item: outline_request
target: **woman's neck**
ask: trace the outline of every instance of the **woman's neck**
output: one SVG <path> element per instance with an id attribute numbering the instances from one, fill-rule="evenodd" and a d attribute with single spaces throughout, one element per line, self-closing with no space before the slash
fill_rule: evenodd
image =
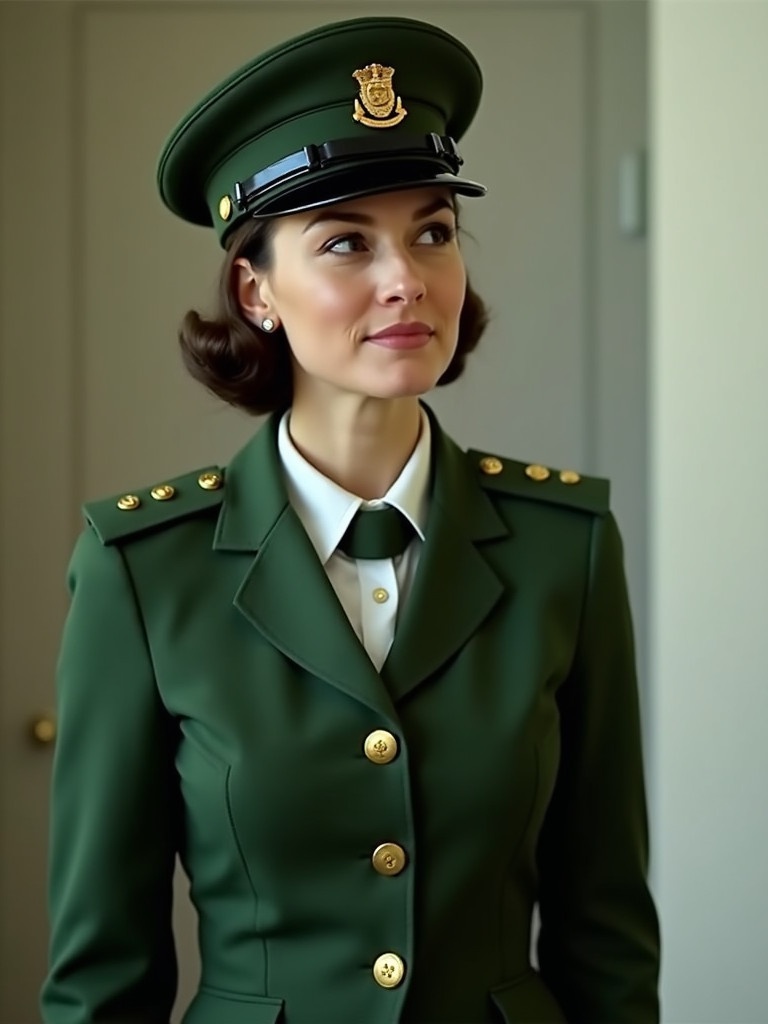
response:
<path id="1" fill-rule="evenodd" d="M 330 402 L 299 401 L 292 407 L 289 424 L 292 441 L 303 457 L 322 473 L 347 490 L 367 500 L 382 497 L 399 475 L 416 446 L 420 433 L 421 413 L 417 397 L 388 400 L 374 399 L 350 395 L 347 399 Z"/>

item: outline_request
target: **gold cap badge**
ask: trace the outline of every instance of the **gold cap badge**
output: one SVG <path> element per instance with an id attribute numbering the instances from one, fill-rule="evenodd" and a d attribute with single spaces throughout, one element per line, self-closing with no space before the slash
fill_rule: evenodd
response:
<path id="1" fill-rule="evenodd" d="M 359 99 L 355 99 L 354 120 L 369 127 L 378 128 L 392 127 L 402 122 L 407 114 L 400 97 L 395 95 L 392 80 L 395 69 L 377 64 L 370 64 L 364 68 L 354 71 L 353 76 L 360 84 Z"/>

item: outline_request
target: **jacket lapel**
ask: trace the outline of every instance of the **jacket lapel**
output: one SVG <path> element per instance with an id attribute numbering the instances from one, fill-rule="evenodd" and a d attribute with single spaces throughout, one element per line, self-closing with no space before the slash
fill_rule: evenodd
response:
<path id="1" fill-rule="evenodd" d="M 425 540 L 412 590 L 407 600 L 391 651 L 381 673 L 393 700 L 399 700 L 439 668 L 463 646 L 486 618 L 503 593 L 504 586 L 476 548 L 476 542 L 506 537 L 510 533 L 468 464 L 467 456 L 444 434 L 430 411 L 433 443 L 434 480 Z"/>
<path id="2" fill-rule="evenodd" d="M 226 475 L 226 497 L 221 510 L 214 542 L 215 550 L 254 554 L 233 603 L 270 643 L 303 668 L 387 717 L 395 717 L 393 705 L 379 676 L 351 626 L 308 537 L 288 500 L 277 452 L 277 419 L 276 415 L 232 461 Z"/>

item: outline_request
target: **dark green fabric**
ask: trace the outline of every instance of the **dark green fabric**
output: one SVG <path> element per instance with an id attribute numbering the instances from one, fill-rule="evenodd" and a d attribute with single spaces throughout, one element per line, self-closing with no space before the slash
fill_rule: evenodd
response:
<path id="1" fill-rule="evenodd" d="M 226 220 L 219 213 L 219 202 L 225 196 L 235 199 L 234 185 L 307 146 L 319 146 L 335 140 L 364 140 L 378 136 L 401 140 L 405 150 L 413 138 L 431 133 L 459 140 L 472 122 L 482 93 L 482 74 L 475 58 L 461 42 L 436 26 L 406 18 L 366 17 L 325 25 L 287 41 L 254 58 L 212 89 L 174 128 L 159 157 L 157 179 L 162 201 L 177 215 L 193 223 L 215 227 L 221 241 L 247 216 L 279 213 L 406 186 L 436 182 L 468 195 L 484 195 L 485 187 L 447 172 L 435 159 L 398 159 L 396 151 L 385 159 L 359 156 L 310 173 L 299 173 L 277 185 L 245 212 L 235 208 Z M 392 88 L 407 113 L 399 124 L 374 128 L 353 118 L 360 87 L 352 74 L 372 64 L 393 67 Z"/>
<path id="2" fill-rule="evenodd" d="M 403 553 L 415 534 L 413 526 L 399 510 L 391 506 L 385 508 L 373 510 L 358 510 L 338 546 L 349 557 L 357 559 L 384 559 L 393 558 Z"/>
<path id="3" fill-rule="evenodd" d="M 51 963 L 41 999 L 45 1024 L 168 1021 L 175 988 L 171 903 L 174 852 L 182 858 L 198 915 L 203 979 L 184 1024 L 394 1024 L 577 1021 L 647 1024 L 657 1021 L 658 924 L 646 881 L 648 846 L 634 653 L 619 533 L 612 515 L 482 485 L 475 457 L 467 457 L 433 423 L 434 483 L 418 570 L 382 674 L 377 673 L 355 634 L 287 497 L 276 447 L 276 416 L 229 464 L 223 503 L 106 546 L 89 526 L 78 541 L 69 576 L 73 596 L 58 667 L 60 729 L 55 755 L 51 834 Z M 371 975 L 375 958 L 389 950 L 403 957 L 407 974 L 398 989 L 382 990 Z M 382 877 L 371 866 L 372 851 L 382 842 L 400 843 L 408 866 L 396 877 Z M 388 729 L 398 740 L 398 755 L 384 766 L 364 757 L 364 739 L 375 729 Z M 538 972 L 530 966 L 531 919 L 538 902 L 542 920 Z"/>

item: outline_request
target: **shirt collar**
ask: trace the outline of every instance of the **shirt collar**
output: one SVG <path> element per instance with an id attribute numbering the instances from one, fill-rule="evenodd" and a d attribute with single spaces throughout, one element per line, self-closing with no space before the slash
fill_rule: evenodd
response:
<path id="1" fill-rule="evenodd" d="M 337 547 L 358 508 L 371 509 L 386 503 L 398 508 L 412 524 L 420 539 L 424 541 L 424 531 L 428 510 L 428 495 L 431 454 L 431 427 L 425 412 L 421 409 L 421 427 L 417 445 L 401 472 L 389 489 L 380 499 L 367 501 L 342 488 L 309 463 L 297 450 L 291 439 L 288 426 L 290 411 L 286 412 L 280 420 L 278 434 L 278 451 L 284 470 L 289 499 L 312 543 L 322 564 L 326 563 Z"/>

